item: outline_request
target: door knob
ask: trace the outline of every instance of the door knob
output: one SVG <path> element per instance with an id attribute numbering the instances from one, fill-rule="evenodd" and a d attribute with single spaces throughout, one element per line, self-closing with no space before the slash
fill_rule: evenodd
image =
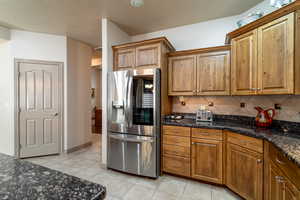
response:
<path id="1" fill-rule="evenodd" d="M 54 116 L 58 116 L 59 114 L 60 113 L 55 113 Z"/>

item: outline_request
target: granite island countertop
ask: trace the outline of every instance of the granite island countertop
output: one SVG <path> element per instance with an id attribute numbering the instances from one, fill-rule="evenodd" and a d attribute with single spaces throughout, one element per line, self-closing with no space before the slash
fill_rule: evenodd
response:
<path id="1" fill-rule="evenodd" d="M 253 125 L 248 125 L 250 124 L 235 121 L 225 120 L 224 121 L 220 120 L 212 122 L 198 122 L 194 119 L 188 118 L 184 118 L 186 119 L 178 120 L 164 119 L 162 123 L 163 125 L 182 126 L 196 128 L 200 128 L 217 129 L 226 130 L 242 134 L 248 136 L 267 140 L 273 144 L 290 160 L 296 164 L 300 167 L 300 132 L 285 132 L 282 130 L 274 128 L 267 129 L 265 128 L 257 128 Z"/>
<path id="2" fill-rule="evenodd" d="M 103 186 L 93 183 L 44 167 L 22 160 L 9 156 L 0 153 L 0 199 L 15 200 L 37 200 L 35 199 L 44 200 L 101 200 L 105 198 L 106 190 Z"/>

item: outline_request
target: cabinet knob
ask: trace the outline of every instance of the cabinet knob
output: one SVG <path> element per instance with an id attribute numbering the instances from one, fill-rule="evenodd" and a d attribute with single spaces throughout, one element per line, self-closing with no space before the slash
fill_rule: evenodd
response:
<path id="1" fill-rule="evenodd" d="M 280 164 L 280 165 L 284 165 L 286 164 L 277 157 L 276 158 L 276 162 Z"/>
<path id="2" fill-rule="evenodd" d="M 263 162 L 260 158 L 259 160 L 258 158 L 257 163 L 262 163 Z"/>

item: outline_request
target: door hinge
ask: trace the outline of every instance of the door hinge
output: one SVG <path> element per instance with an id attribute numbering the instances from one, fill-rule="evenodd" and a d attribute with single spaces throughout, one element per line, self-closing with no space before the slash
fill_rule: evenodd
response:
<path id="1" fill-rule="evenodd" d="M 18 72 L 18 78 L 20 78 L 21 74 L 21 72 Z"/>

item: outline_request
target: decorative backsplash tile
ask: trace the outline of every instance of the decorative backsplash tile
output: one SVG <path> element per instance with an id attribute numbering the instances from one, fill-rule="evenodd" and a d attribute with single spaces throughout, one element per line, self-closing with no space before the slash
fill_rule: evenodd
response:
<path id="1" fill-rule="evenodd" d="M 255 106 L 259 106 L 265 109 L 270 108 L 274 108 L 275 104 L 281 104 L 281 110 L 276 110 L 276 114 L 275 119 L 279 120 L 283 120 L 296 122 L 300 122 L 300 96 L 290 95 L 282 95 L 278 96 L 274 95 L 268 96 L 220 96 L 198 97 L 184 97 L 186 104 L 185 106 L 181 105 L 178 97 L 173 97 L 173 102 L 172 111 L 178 113 L 195 113 L 198 108 L 200 104 L 208 105 L 210 101 L 214 103 L 214 107 L 208 107 L 208 109 L 212 111 L 216 114 L 229 115 L 238 115 L 254 117 L 256 116 L 257 112 L 254 108 Z M 245 103 L 245 107 L 243 108 L 240 107 L 240 103 Z"/>

